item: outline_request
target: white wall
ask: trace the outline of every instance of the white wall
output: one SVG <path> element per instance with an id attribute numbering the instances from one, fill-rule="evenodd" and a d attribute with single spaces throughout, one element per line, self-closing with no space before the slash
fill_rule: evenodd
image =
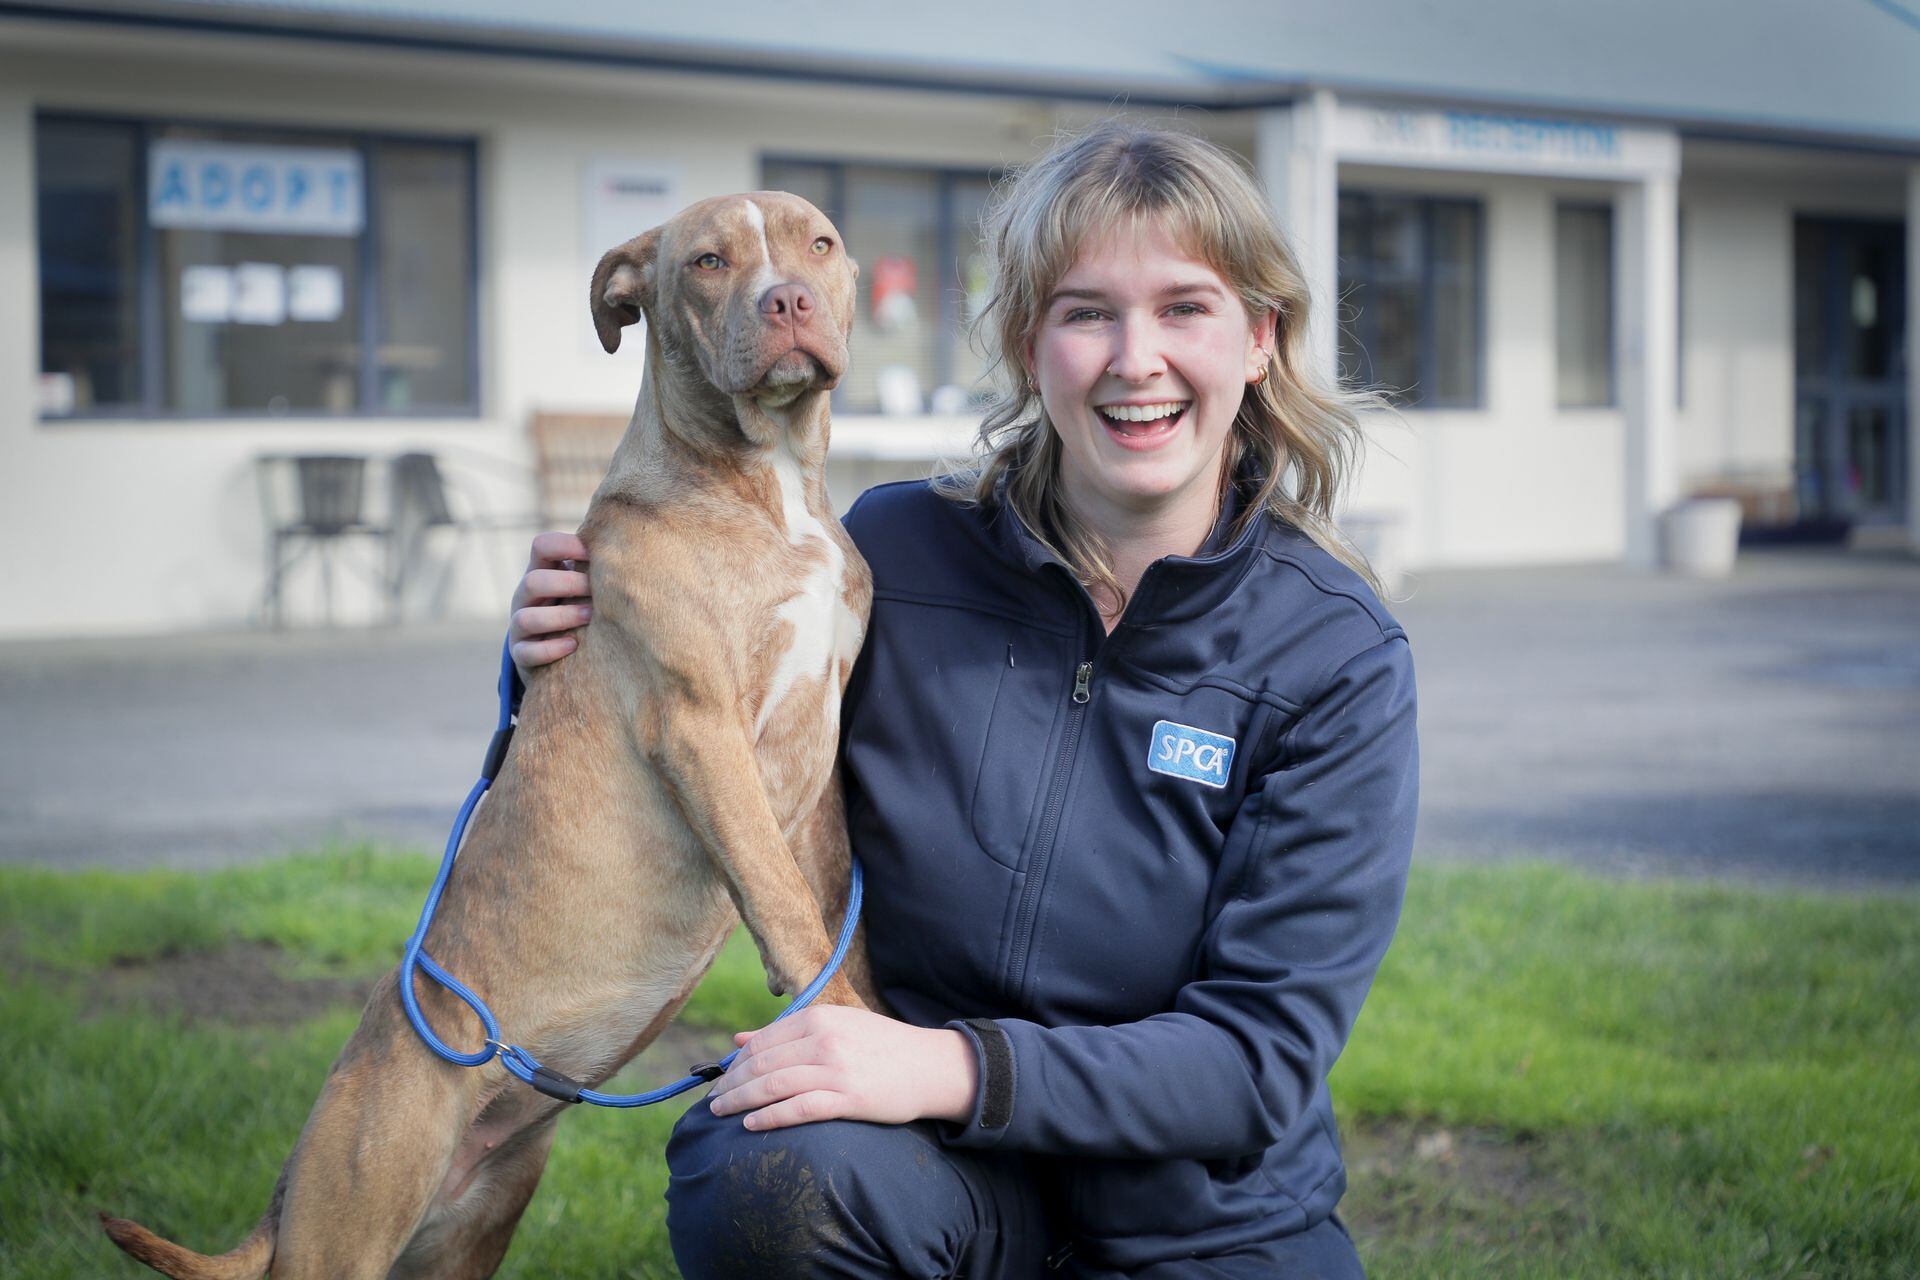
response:
<path id="1" fill-rule="evenodd" d="M 630 410 L 638 389 L 641 356 L 633 343 L 609 358 L 592 341 L 581 260 L 610 246 L 583 246 L 582 179 L 589 161 L 627 158 L 679 165 L 687 199 L 757 186 L 762 151 L 990 167 L 1027 157 L 1052 120 L 1044 106 L 1000 100 L 724 83 L 712 78 L 517 66 L 494 59 L 421 58 L 255 41 L 208 41 L 167 35 L 91 37 L 56 27 L 40 38 L 15 33 L 0 51 L 0 504 L 9 554 L 0 560 L 0 635 L 154 631 L 244 625 L 256 617 L 263 581 L 263 531 L 251 460 L 262 450 L 436 451 L 465 474 L 488 510 L 504 514 L 528 507 L 526 424 L 536 409 Z M 38 108 L 403 131 L 479 138 L 482 413 L 474 420 L 37 421 L 38 294 L 33 201 L 33 113 Z M 460 612 L 501 615 L 526 534 L 496 538 L 492 570 L 471 554 L 462 564 L 455 604 Z M 341 590 L 341 618 L 372 617 L 371 591 Z M 842 469 L 851 478 L 869 480 L 913 470 L 910 462 Z M 317 576 L 296 582 L 295 617 L 313 615 Z M 948 423 L 943 445 L 965 437 Z"/>

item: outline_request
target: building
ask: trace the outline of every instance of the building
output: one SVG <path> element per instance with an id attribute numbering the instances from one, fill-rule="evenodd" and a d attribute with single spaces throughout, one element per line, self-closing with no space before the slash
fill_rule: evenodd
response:
<path id="1" fill-rule="evenodd" d="M 896 6 L 746 3 L 677 7 L 469 0 L 8 0 L 0 9 L 0 484 L 0 636 L 243 626 L 261 619 L 273 501 L 287 481 L 259 455 L 362 455 L 372 484 L 395 454 L 432 452 L 476 512 L 532 518 L 530 423 L 543 412 L 627 413 L 640 378 L 633 346 L 610 358 L 593 341 L 583 286 L 599 253 L 702 195 L 771 185 L 804 193 L 832 213 L 865 270 L 854 370 L 835 403 L 835 496 L 965 448 L 980 360 L 962 331 L 984 279 L 971 228 L 993 174 L 1030 158 L 1051 132 L 1116 111 L 1178 118 L 1244 155 L 1266 184 L 1324 298 L 1343 297 L 1344 335 L 1320 326 L 1322 358 L 1400 392 L 1401 412 L 1369 423 L 1371 454 L 1347 511 L 1390 568 L 1656 559 L 1660 513 L 1689 494 L 1741 494 L 1751 537 L 1823 535 L 1904 547 L 1920 541 L 1916 301 L 1920 252 L 1920 9 L 1907 0 L 1480 3 L 1466 10 L 1402 0 L 1146 3 L 1031 6 L 996 0 L 900 17 Z M 526 523 L 461 552 L 451 590 L 462 612 L 502 611 Z M 340 617 L 377 616 L 379 560 L 350 545 L 337 558 Z M 310 556 L 286 585 L 295 618 L 317 617 L 321 579 Z"/>

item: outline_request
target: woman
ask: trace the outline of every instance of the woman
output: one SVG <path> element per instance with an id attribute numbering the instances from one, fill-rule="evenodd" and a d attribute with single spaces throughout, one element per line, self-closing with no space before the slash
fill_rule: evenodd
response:
<path id="1" fill-rule="evenodd" d="M 988 318 L 1013 387 L 984 422 L 978 470 L 868 491 L 844 521 L 876 578 L 870 633 L 842 705 L 850 835 L 867 873 L 865 921 L 876 986 L 901 1017 L 823 1006 L 737 1038 L 744 1050 L 669 1141 L 669 1229 L 688 1276 L 806 1275 L 1363 1276 L 1335 1207 L 1346 1183 L 1325 1082 L 1397 925 L 1412 842 L 1417 785 L 1414 678 L 1408 645 L 1363 561 L 1331 533 L 1331 507 L 1359 438 L 1352 398 L 1320 384 L 1308 358 L 1306 284 L 1256 186 L 1224 151 L 1184 134 L 1109 122 L 1057 145 L 1001 192 L 987 218 L 997 280 Z M 576 538 L 542 534 L 515 603 L 512 653 L 524 668 L 568 653 L 587 591 Z"/>

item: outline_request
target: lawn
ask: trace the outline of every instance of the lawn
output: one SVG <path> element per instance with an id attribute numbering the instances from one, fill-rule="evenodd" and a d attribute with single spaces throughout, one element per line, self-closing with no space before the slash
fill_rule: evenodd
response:
<path id="1" fill-rule="evenodd" d="M 1416 867 L 1398 938 L 1332 1083 L 1351 1175 L 1343 1210 L 1372 1276 L 1920 1277 L 1920 893 L 1845 896 L 1594 878 L 1542 862 L 1493 867 Z M 98 1234 L 93 1210 L 110 1207 L 203 1250 L 230 1248 L 251 1225 L 374 976 L 395 961 L 433 871 L 428 857 L 360 848 L 325 852 L 207 875 L 0 869 L 0 954 L 11 980 L 0 991 L 0 1278 L 145 1275 Z M 635 1112 L 584 1109 L 564 1123 L 547 1173 L 500 1275 L 516 1277 L 670 1277 L 659 1152 L 683 1100 Z M 762 1024 L 773 1012 L 752 946 L 737 935 L 683 1017 L 690 1033 L 641 1060 L 615 1087 L 643 1088 L 673 1078 L 733 1029 Z"/>

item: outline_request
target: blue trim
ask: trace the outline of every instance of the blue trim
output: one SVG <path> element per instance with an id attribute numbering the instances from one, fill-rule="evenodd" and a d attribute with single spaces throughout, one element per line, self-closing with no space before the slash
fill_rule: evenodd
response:
<path id="1" fill-rule="evenodd" d="M 1866 0 L 1866 2 L 1920 32 L 1920 13 L 1894 0 Z"/>
<path id="2" fill-rule="evenodd" d="M 376 148 L 366 136 L 354 139 L 362 170 L 362 224 L 358 238 L 356 261 L 359 274 L 359 328 L 358 409 L 385 409 L 379 391 L 378 350 L 381 342 L 379 298 L 382 262 L 378 243 L 380 178 L 376 171 Z"/>
<path id="3" fill-rule="evenodd" d="M 136 152 L 134 170 L 135 187 L 131 195 L 139 227 L 136 239 L 138 258 L 135 275 L 141 293 L 136 303 L 143 322 L 140 338 L 140 408 L 147 417 L 164 415 L 166 368 L 164 336 L 166 323 L 162 305 L 163 288 L 160 276 L 158 230 L 147 215 L 148 187 L 150 180 L 151 125 L 141 121 L 131 126 Z M 35 127 L 37 133 L 40 116 L 36 116 Z M 34 179 L 38 189 L 38 173 Z"/>
<path id="4" fill-rule="evenodd" d="M 955 222 L 953 206 L 957 184 L 951 171 L 941 170 L 936 176 L 936 261 L 935 265 L 936 311 L 941 339 L 935 352 L 935 379 L 927 393 L 952 382 L 955 365 L 955 347 L 961 336 L 954 286 L 960 277 L 958 247 L 955 241 Z"/>

